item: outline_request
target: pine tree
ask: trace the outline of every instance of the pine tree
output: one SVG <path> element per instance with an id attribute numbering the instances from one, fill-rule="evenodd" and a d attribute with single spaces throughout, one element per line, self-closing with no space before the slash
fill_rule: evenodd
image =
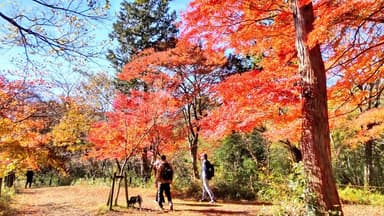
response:
<path id="1" fill-rule="evenodd" d="M 176 11 L 169 12 L 169 0 L 136 0 L 132 2 L 124 1 L 121 4 L 120 12 L 117 16 L 117 20 L 113 25 L 113 30 L 109 35 L 110 39 L 118 42 L 118 47 L 113 50 L 109 50 L 107 57 L 111 62 L 115 69 L 120 72 L 123 66 L 130 61 L 139 52 L 147 48 L 159 46 L 170 43 L 172 44 L 177 33 L 177 29 L 173 22 L 176 20 Z"/>

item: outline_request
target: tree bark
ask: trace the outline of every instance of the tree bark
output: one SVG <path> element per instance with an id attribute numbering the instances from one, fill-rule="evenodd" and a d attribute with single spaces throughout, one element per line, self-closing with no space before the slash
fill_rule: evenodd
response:
<path id="1" fill-rule="evenodd" d="M 190 153 L 192 165 L 193 171 L 193 175 L 195 179 L 199 179 L 200 176 L 199 173 L 197 165 L 197 160 L 198 142 L 198 137 L 193 137 L 189 144 L 190 149 Z"/>
<path id="2" fill-rule="evenodd" d="M 312 31 L 314 19 L 313 8 L 311 1 L 301 6 L 298 0 L 291 0 L 291 4 L 293 12 L 296 35 L 296 45 L 299 62 L 299 71 L 301 76 L 302 92 L 302 114 L 303 121 L 302 126 L 301 149 L 303 156 L 304 167 L 309 178 L 309 187 L 315 198 L 311 204 L 315 205 L 316 215 L 326 215 L 332 212 L 337 211 L 342 214 L 341 206 L 331 165 L 330 139 L 327 104 L 325 67 L 321 57 L 320 46 L 308 47 L 307 42 L 308 33 Z"/>
<path id="3" fill-rule="evenodd" d="M 188 135 L 188 144 L 189 146 L 193 172 L 193 178 L 197 179 L 201 178 L 200 177 L 197 165 L 197 160 L 198 144 L 199 138 L 200 126 L 195 126 L 195 125 L 192 120 L 194 117 L 195 121 L 199 121 L 199 118 L 196 112 L 197 109 L 196 104 L 188 104 L 186 108 L 183 111 L 183 116 L 184 120 L 187 125 Z"/>

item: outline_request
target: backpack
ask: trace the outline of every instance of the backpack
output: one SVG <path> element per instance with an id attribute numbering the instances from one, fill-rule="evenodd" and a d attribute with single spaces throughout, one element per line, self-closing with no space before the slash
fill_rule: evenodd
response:
<path id="1" fill-rule="evenodd" d="M 169 163 L 165 163 L 164 162 L 163 167 L 161 174 L 161 178 L 164 180 L 168 181 L 173 179 L 173 172 L 172 168 Z"/>
<path id="2" fill-rule="evenodd" d="M 206 170 L 206 177 L 208 180 L 212 179 L 213 176 L 214 178 L 214 168 L 213 164 L 211 164 L 208 160 L 205 162 Z"/>

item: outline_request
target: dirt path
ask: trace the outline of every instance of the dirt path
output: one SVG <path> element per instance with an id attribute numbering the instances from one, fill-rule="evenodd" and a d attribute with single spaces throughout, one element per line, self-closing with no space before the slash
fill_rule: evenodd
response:
<path id="1" fill-rule="evenodd" d="M 263 208 L 269 208 L 268 206 L 245 204 L 225 204 L 219 202 L 215 204 L 204 203 L 193 201 L 188 201 L 174 198 L 174 212 L 168 211 L 168 206 L 164 205 L 166 210 L 161 211 L 154 201 L 155 195 L 155 191 L 150 189 L 129 189 L 129 196 L 140 194 L 143 198 L 142 211 L 130 208 L 130 209 L 125 208 L 125 198 L 123 194 L 120 195 L 118 205 L 113 211 L 109 211 L 106 205 L 106 201 L 109 191 L 108 187 L 81 185 L 83 186 L 52 187 L 25 189 L 20 190 L 11 206 L 14 210 L 12 215 L 45 216 L 65 216 L 112 215 L 155 215 L 159 214 L 176 215 L 243 215 L 258 215 L 262 214 Z"/>
<path id="2" fill-rule="evenodd" d="M 11 205 L 12 209 L 8 215 L 49 216 L 78 216 L 109 215 L 113 216 L 128 215 L 156 215 L 160 214 L 184 216 L 206 215 L 210 216 L 217 215 L 271 215 L 270 210 L 272 206 L 266 206 L 249 203 L 240 203 L 236 204 L 219 202 L 215 204 L 202 203 L 194 201 L 188 201 L 174 198 L 174 211 L 160 211 L 157 205 L 154 201 L 155 191 L 151 189 L 143 189 L 137 188 L 129 189 L 129 196 L 140 194 L 143 198 L 142 211 L 131 208 L 125 208 L 125 198 L 121 193 L 118 205 L 113 211 L 109 211 L 106 205 L 106 201 L 109 191 L 108 187 L 100 186 L 80 185 L 82 186 L 53 187 L 41 188 L 23 189 L 17 194 L 16 198 Z M 384 207 L 372 206 L 350 205 L 344 205 L 343 209 L 346 216 L 375 216 L 384 215 Z"/>
<path id="3" fill-rule="evenodd" d="M 107 196 L 105 191 L 97 187 L 95 191 L 89 186 L 79 187 L 53 187 L 29 189 L 23 189 L 17 194 L 16 199 L 11 206 L 16 210 L 16 215 L 29 215 L 33 216 L 42 215 L 80 215 L 94 215 L 97 211 L 100 205 L 106 201 L 100 202 Z"/>

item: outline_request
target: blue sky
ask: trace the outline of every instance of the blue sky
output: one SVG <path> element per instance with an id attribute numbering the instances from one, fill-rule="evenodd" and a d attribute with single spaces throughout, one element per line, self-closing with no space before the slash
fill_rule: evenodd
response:
<path id="1" fill-rule="evenodd" d="M 5 48 L 4 47 L 0 39 L 0 54 L 3 58 L 0 58 L 0 75 L 5 70 L 22 70 L 20 67 L 20 63 L 16 66 L 15 62 L 20 61 L 25 57 L 24 49 L 14 46 L 10 48 L 9 47 Z M 115 20 L 113 15 L 119 11 L 122 0 L 111 0 L 111 10 L 110 12 L 112 21 L 101 24 L 97 26 L 95 34 L 96 36 L 96 40 L 102 41 L 104 40 L 108 40 L 108 35 L 112 30 L 112 24 Z M 170 4 L 171 9 L 176 11 L 185 10 L 190 0 L 173 0 Z M 5 13 L 10 12 L 5 8 L 10 8 L 9 10 L 16 10 L 11 7 L 7 7 L 10 2 L 14 3 L 14 2 L 21 1 L 19 3 L 24 7 L 28 7 L 25 1 L 30 1 L 28 0 L 17 0 L 13 2 L 12 1 L 2 0 L 0 4 L 0 11 Z M 100 59 L 99 63 L 89 67 L 95 67 L 95 70 L 106 70 L 108 71 L 113 70 L 107 60 Z M 0 37 L 4 37 L 4 35 L 0 29 Z M 3 26 L 4 20 L 0 20 L 0 25 Z M 71 70 L 71 67 L 68 67 L 68 70 Z M 40 70 L 46 70 L 46 68 L 42 69 Z M 101 67 L 99 69 L 96 67 Z M 1 39 L 5 38 L 0 38 Z"/>

